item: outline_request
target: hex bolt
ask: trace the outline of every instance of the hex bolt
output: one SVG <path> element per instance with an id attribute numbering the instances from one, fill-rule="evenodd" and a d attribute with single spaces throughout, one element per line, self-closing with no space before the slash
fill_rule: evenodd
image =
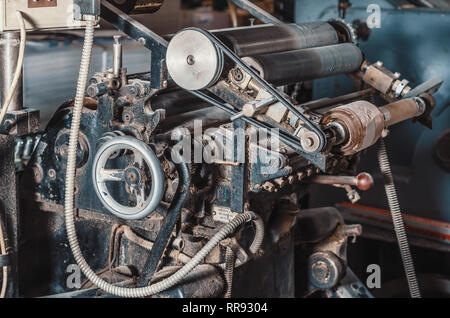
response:
<path id="1" fill-rule="evenodd" d="M 312 274 L 314 279 L 319 282 L 325 284 L 329 281 L 330 277 L 330 272 L 328 267 L 326 263 L 322 261 L 318 261 L 312 265 Z"/>

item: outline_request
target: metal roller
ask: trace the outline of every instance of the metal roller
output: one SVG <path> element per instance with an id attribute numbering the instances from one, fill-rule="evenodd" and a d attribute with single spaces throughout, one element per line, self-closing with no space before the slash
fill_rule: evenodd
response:
<path id="1" fill-rule="evenodd" d="M 347 43 L 349 47 L 328 48 L 332 45 L 339 43 L 339 37 L 337 32 L 331 24 L 326 22 L 315 22 L 306 24 L 268 25 L 215 31 L 214 35 L 239 56 L 259 56 L 272 53 L 319 47 L 327 47 L 328 49 L 317 51 L 305 51 L 311 53 L 308 58 L 318 67 L 314 70 L 322 76 L 326 76 L 329 69 L 324 67 L 331 66 L 332 70 L 336 69 L 335 74 L 345 72 L 349 69 L 353 70 L 354 65 L 362 62 L 361 52 L 352 44 Z M 212 41 L 198 30 L 186 29 L 177 33 L 171 40 L 168 47 L 166 58 L 169 74 L 178 85 L 186 89 L 195 90 L 206 88 L 215 84 L 227 68 L 227 61 Z M 290 56 L 292 61 L 291 53 L 285 53 Z M 292 65 L 288 65 L 289 71 Z M 339 63 L 344 63 L 343 67 Z"/>
<path id="2" fill-rule="evenodd" d="M 283 85 L 300 81 L 314 79 L 329 76 L 354 72 L 359 69 L 363 61 L 363 56 L 361 51 L 356 45 L 349 43 L 339 44 L 299 50 L 260 55 L 251 57 L 245 57 L 244 61 L 259 71 L 261 76 L 269 82 L 275 85 Z"/>
<path id="3" fill-rule="evenodd" d="M 123 11 L 128 14 L 144 14 L 153 13 L 160 9 L 163 4 L 164 0 L 107 0 Z"/>
<path id="4" fill-rule="evenodd" d="M 312 22 L 310 23 L 278 25 L 265 25 L 230 29 L 213 32 L 224 44 L 233 49 L 238 56 L 243 57 L 278 52 L 295 50 L 335 44 L 339 43 L 339 37 L 337 32 L 333 26 L 327 22 Z"/>

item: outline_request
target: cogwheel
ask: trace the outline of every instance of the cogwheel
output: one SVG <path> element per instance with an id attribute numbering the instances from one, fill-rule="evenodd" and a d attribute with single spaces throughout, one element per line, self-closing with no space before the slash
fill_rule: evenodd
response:
<path id="1" fill-rule="evenodd" d="M 358 39 L 356 33 L 356 31 L 352 25 L 348 22 L 341 18 L 337 18 L 329 21 L 333 26 L 338 27 L 338 32 L 339 30 L 339 29 L 343 28 L 349 38 L 353 44 L 358 45 Z"/>

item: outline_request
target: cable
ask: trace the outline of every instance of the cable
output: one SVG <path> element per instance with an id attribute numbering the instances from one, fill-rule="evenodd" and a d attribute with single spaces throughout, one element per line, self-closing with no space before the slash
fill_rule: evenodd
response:
<path id="1" fill-rule="evenodd" d="M 4 102 L 0 115 L 0 128 L 3 124 L 3 122 L 12 99 L 14 95 L 20 79 L 21 77 L 22 69 L 24 61 L 25 48 L 26 44 L 26 30 L 24 20 L 21 11 L 16 11 L 18 21 L 20 30 L 20 42 L 19 55 L 17 63 L 16 69 L 13 80 L 10 87 L 8 94 Z"/>
<path id="2" fill-rule="evenodd" d="M 399 204 L 391 170 L 386 147 L 383 139 L 380 139 L 378 149 L 378 158 L 380 169 L 385 181 L 385 188 L 393 222 L 394 228 L 398 243 L 404 268 L 409 288 L 410 294 L 412 298 L 421 298 L 421 295 L 413 262 L 406 233 L 401 211 Z"/>

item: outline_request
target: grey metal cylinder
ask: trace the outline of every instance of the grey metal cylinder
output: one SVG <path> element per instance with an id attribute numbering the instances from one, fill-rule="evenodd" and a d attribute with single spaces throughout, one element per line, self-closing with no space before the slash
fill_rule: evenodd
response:
<path id="1" fill-rule="evenodd" d="M 119 77 L 121 72 L 122 66 L 122 45 L 120 42 L 121 36 L 117 35 L 112 38 L 114 38 L 113 51 L 113 72 L 116 77 Z"/>
<path id="2" fill-rule="evenodd" d="M 10 89 L 13 80 L 17 65 L 20 48 L 20 32 L 5 32 L 0 34 L 0 59 L 1 63 L 0 70 L 0 107 L 2 107 L 5 99 Z M 23 70 L 15 92 L 9 106 L 9 111 L 15 110 L 19 110 L 23 108 Z"/>
<path id="3" fill-rule="evenodd" d="M 243 58 L 245 61 L 259 71 L 261 76 L 269 82 L 278 86 L 301 81 L 314 79 L 329 76 L 354 72 L 359 69 L 363 61 L 363 56 L 361 51 L 356 45 L 348 43 L 298 50 L 267 54 Z"/>
<path id="4" fill-rule="evenodd" d="M 330 45 L 339 43 L 339 38 L 336 30 L 329 22 L 311 22 L 310 23 L 278 25 L 267 25 L 221 30 L 213 33 L 225 44 L 234 50 L 237 55 L 241 57 L 302 49 Z"/>

